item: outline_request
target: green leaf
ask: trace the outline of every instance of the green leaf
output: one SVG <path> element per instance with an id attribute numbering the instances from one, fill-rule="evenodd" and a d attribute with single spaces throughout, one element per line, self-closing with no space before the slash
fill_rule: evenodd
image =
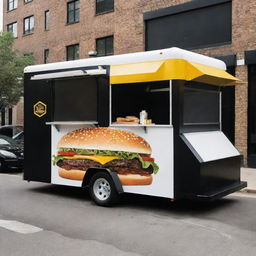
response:
<path id="1" fill-rule="evenodd" d="M 56 165 L 58 161 L 63 159 L 65 157 L 63 156 L 56 156 L 54 155 L 52 156 L 53 160 L 52 161 L 53 165 Z"/>

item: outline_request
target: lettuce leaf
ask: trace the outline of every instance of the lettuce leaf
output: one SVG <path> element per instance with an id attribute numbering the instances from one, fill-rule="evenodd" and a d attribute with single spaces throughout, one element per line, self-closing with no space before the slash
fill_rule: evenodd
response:
<path id="1" fill-rule="evenodd" d="M 52 161 L 53 165 L 56 165 L 58 161 L 63 159 L 65 157 L 63 156 L 57 156 L 53 155 L 52 157 L 53 157 Z"/>
<path id="2" fill-rule="evenodd" d="M 137 159 L 141 162 L 142 166 L 142 168 L 146 169 L 150 166 L 152 166 L 154 175 L 155 173 L 156 175 L 159 169 L 158 165 L 154 162 L 150 161 L 144 161 L 138 153 L 127 152 L 121 151 L 99 150 L 89 149 L 85 149 L 67 148 L 59 148 L 59 152 L 63 152 L 70 151 L 75 152 L 78 154 L 89 154 L 93 155 L 110 156 L 117 156 L 124 159 Z M 53 156 L 53 165 L 56 165 L 58 161 L 63 159 L 65 157 L 63 156 Z"/>

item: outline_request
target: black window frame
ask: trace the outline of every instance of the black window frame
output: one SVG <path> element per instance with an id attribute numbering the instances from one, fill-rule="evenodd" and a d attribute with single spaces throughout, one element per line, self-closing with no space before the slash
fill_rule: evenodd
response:
<path id="1" fill-rule="evenodd" d="M 18 5 L 18 0 L 7 0 L 7 11 L 11 11 L 17 9 Z M 12 6 L 10 9 L 10 4 L 12 4 Z M 15 4 L 16 2 L 16 6 Z"/>
<path id="2" fill-rule="evenodd" d="M 115 1 L 116 0 L 95 0 L 95 14 L 98 15 L 104 14 L 107 13 L 112 12 L 114 11 Z M 99 3 L 100 2 L 109 2 L 109 5 L 111 5 L 110 7 L 103 10 L 100 10 Z"/>
<path id="3" fill-rule="evenodd" d="M 32 2 L 34 0 L 24 0 L 24 4 L 26 4 Z"/>
<path id="4" fill-rule="evenodd" d="M 67 24 L 72 24 L 80 22 L 80 0 L 75 0 L 67 2 Z M 73 14 L 73 21 L 71 21 L 70 16 L 71 18 L 71 14 Z M 77 3 L 79 4 L 78 8 L 76 8 Z M 71 5 L 73 9 L 71 10 L 70 11 L 70 7 Z"/>
<path id="5" fill-rule="evenodd" d="M 107 56 L 114 55 L 114 36 L 112 35 L 110 36 L 109 36 L 98 38 L 96 40 L 96 47 L 97 55 L 98 57 L 103 56 Z M 100 52 L 98 46 L 98 45 L 100 41 L 104 41 L 104 54 L 98 53 Z M 107 48 L 107 41 L 108 39 L 112 39 L 112 52 L 108 51 Z"/>
<path id="6" fill-rule="evenodd" d="M 7 32 L 11 32 L 16 39 L 18 36 L 18 28 L 17 21 L 7 24 Z M 15 36 L 13 33 L 13 29 L 12 30 L 9 30 L 9 27 L 12 26 L 12 29 L 14 24 L 16 24 L 17 27 L 16 28 L 17 35 Z"/>
<path id="7" fill-rule="evenodd" d="M 221 92 L 219 87 L 203 83 L 188 81 L 184 83 L 182 103 L 181 116 L 181 128 L 182 132 L 190 132 L 211 131 L 219 131 L 221 128 L 221 110 L 220 106 L 221 102 Z M 216 94 L 217 97 L 218 95 L 218 103 L 217 107 L 218 113 L 218 121 L 214 122 L 203 121 L 199 123 L 198 122 L 186 123 L 185 120 L 185 112 L 184 114 L 185 108 L 185 91 L 190 91 L 206 93 L 212 93 Z"/>
<path id="8" fill-rule="evenodd" d="M 76 60 L 80 58 L 80 45 L 78 44 L 74 44 L 66 46 L 66 60 L 69 61 Z M 69 59 L 69 49 L 72 49 L 73 53 L 73 58 Z M 77 58 L 75 57 L 76 53 L 76 47 L 78 47 L 78 56 Z"/>
<path id="9" fill-rule="evenodd" d="M 49 49 L 44 49 L 44 64 L 45 64 L 49 63 Z"/>
<path id="10" fill-rule="evenodd" d="M 35 26 L 35 22 L 34 15 L 30 15 L 30 16 L 24 18 L 23 21 L 23 34 L 26 35 L 33 34 Z M 25 24 L 25 22 L 28 18 L 29 20 L 29 28 L 28 32 L 26 32 L 25 27 L 26 22 Z M 30 25 L 31 23 L 31 18 L 33 18 L 33 23 L 34 25 L 32 29 Z"/>
<path id="11" fill-rule="evenodd" d="M 44 13 L 44 28 L 46 31 L 49 30 L 49 17 L 50 13 L 49 10 L 46 10 Z"/>

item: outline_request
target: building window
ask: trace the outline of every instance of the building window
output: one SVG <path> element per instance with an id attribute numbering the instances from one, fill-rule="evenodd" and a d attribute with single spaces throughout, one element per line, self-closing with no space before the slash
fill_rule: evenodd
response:
<path id="1" fill-rule="evenodd" d="M 32 33 L 33 33 L 34 29 L 34 16 L 32 16 L 24 18 L 24 34 L 26 35 Z"/>
<path id="2" fill-rule="evenodd" d="M 71 45 L 66 47 L 67 53 L 67 58 L 65 58 L 69 61 L 70 60 L 74 60 L 79 59 L 79 44 L 73 44 L 75 45 Z"/>
<path id="3" fill-rule="evenodd" d="M 165 8 L 160 13 L 158 10 L 144 13 L 145 29 L 145 50 L 151 50 L 162 49 L 172 47 L 179 47 L 185 49 L 199 49 L 209 47 L 231 44 L 232 40 L 232 0 L 209 0 L 207 1 L 186 1 L 186 3 Z M 173 30 L 173 34 L 169 32 Z"/>
<path id="4" fill-rule="evenodd" d="M 28 3 L 33 1 L 32 0 L 24 0 L 24 3 Z"/>
<path id="5" fill-rule="evenodd" d="M 79 22 L 80 18 L 80 2 L 79 0 L 75 0 L 75 1 L 68 2 L 67 5 L 67 23 L 70 24 L 74 23 Z"/>
<path id="6" fill-rule="evenodd" d="M 109 36 L 107 37 L 96 39 L 96 46 L 97 56 L 102 56 L 113 55 L 114 51 L 113 50 L 113 36 Z"/>
<path id="7" fill-rule="evenodd" d="M 7 0 L 7 10 L 10 11 L 17 8 L 17 4 L 18 0 Z"/>
<path id="8" fill-rule="evenodd" d="M 8 24 L 7 27 L 7 31 L 12 33 L 15 38 L 17 37 L 17 22 L 13 22 L 15 23 Z"/>
<path id="9" fill-rule="evenodd" d="M 45 64 L 49 63 L 49 49 L 45 49 L 44 52 L 44 62 Z"/>
<path id="10" fill-rule="evenodd" d="M 46 11 L 45 12 L 45 30 L 49 30 L 49 10 L 48 10 Z"/>
<path id="11" fill-rule="evenodd" d="M 96 0 L 96 14 L 97 14 L 113 11 L 114 9 L 114 0 Z"/>

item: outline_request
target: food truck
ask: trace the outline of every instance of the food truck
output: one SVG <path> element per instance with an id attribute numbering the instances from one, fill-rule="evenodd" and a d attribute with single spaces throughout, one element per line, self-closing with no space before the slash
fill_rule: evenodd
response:
<path id="1" fill-rule="evenodd" d="M 236 78 L 227 73 L 225 63 L 219 60 L 177 48 L 167 49 L 54 63 L 26 67 L 24 76 L 25 86 L 24 92 L 25 112 L 24 118 L 25 138 L 25 158 L 24 179 L 28 181 L 37 181 L 55 184 L 88 188 L 92 199 L 100 206 L 112 205 L 122 193 L 130 193 L 177 199 L 214 200 L 244 188 L 247 183 L 240 180 L 240 154 L 224 134 L 221 125 L 221 86 L 234 86 L 239 82 Z"/>

